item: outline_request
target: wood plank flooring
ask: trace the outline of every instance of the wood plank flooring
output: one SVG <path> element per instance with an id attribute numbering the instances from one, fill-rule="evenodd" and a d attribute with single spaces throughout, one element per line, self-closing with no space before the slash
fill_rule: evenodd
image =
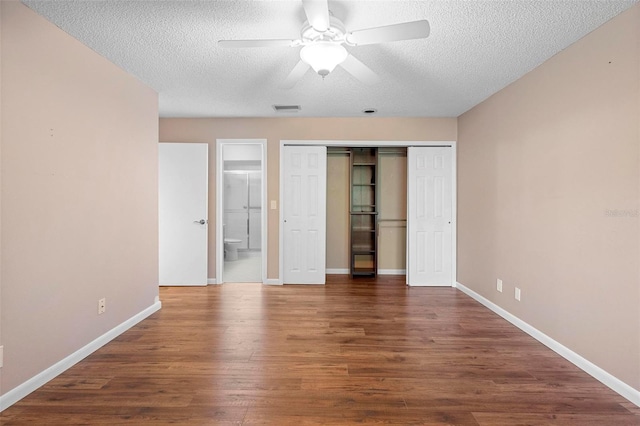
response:
<path id="1" fill-rule="evenodd" d="M 327 286 L 265 286 L 258 284 L 228 284 L 198 288 L 161 288 L 160 295 L 164 308 L 1 414 L 2 426 L 29 424 L 65 425 L 74 424 L 330 425 L 347 424 L 439 425 L 640 425 L 640 410 L 585 373 L 459 291 L 451 288 L 407 288 L 402 277 L 351 280 L 346 276 L 329 276 Z"/>

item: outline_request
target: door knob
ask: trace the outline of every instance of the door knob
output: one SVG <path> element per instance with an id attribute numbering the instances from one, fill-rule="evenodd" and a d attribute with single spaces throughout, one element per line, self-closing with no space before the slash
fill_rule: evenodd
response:
<path id="1" fill-rule="evenodd" d="M 203 225 L 207 223 L 208 222 L 204 219 L 202 219 L 198 221 L 194 221 L 194 223 L 200 224 Z"/>

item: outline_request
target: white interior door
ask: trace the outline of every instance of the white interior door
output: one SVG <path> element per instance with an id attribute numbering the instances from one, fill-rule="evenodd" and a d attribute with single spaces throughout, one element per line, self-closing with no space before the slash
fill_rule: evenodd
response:
<path id="1" fill-rule="evenodd" d="M 283 246 L 284 253 L 283 266 L 284 270 L 283 279 L 284 284 L 325 284 L 326 240 L 326 147 L 314 146 L 284 146 L 283 155 L 284 164 L 283 171 L 283 187 L 284 191 L 283 208 Z"/>
<path id="2" fill-rule="evenodd" d="M 414 286 L 452 286 L 453 271 L 452 234 L 452 186 L 453 182 L 452 147 L 408 147 L 408 217 L 407 242 L 408 246 L 407 261 L 407 284 Z"/>
<path id="3" fill-rule="evenodd" d="M 208 196 L 208 145 L 203 143 L 159 143 L 159 285 L 207 285 L 207 252 L 208 216 L 207 212 Z"/>

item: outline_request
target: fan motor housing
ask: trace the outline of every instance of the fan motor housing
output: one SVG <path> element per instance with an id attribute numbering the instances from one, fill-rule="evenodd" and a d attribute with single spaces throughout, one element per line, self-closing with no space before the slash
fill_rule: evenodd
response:
<path id="1" fill-rule="evenodd" d="M 341 20 L 340 20 L 332 15 L 330 17 L 330 26 L 326 31 L 320 32 L 313 28 L 308 21 L 304 22 L 301 32 L 301 38 L 303 42 L 325 41 L 344 42 L 346 31 L 345 27 Z"/>

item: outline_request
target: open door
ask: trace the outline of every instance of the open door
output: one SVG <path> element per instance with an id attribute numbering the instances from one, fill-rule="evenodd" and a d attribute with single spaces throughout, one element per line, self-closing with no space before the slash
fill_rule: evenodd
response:
<path id="1" fill-rule="evenodd" d="M 159 285 L 207 285 L 208 183 L 208 143 L 159 143 Z"/>
<path id="2" fill-rule="evenodd" d="M 283 266 L 284 270 L 283 279 L 284 284 L 325 284 L 326 240 L 326 146 L 283 146 L 283 187 L 284 191 L 283 206 L 283 247 L 284 251 Z"/>
<path id="3" fill-rule="evenodd" d="M 407 273 L 407 284 L 413 286 L 453 286 L 453 244 L 452 237 L 453 205 L 452 201 L 453 169 L 453 147 L 408 147 L 408 184 Z"/>

